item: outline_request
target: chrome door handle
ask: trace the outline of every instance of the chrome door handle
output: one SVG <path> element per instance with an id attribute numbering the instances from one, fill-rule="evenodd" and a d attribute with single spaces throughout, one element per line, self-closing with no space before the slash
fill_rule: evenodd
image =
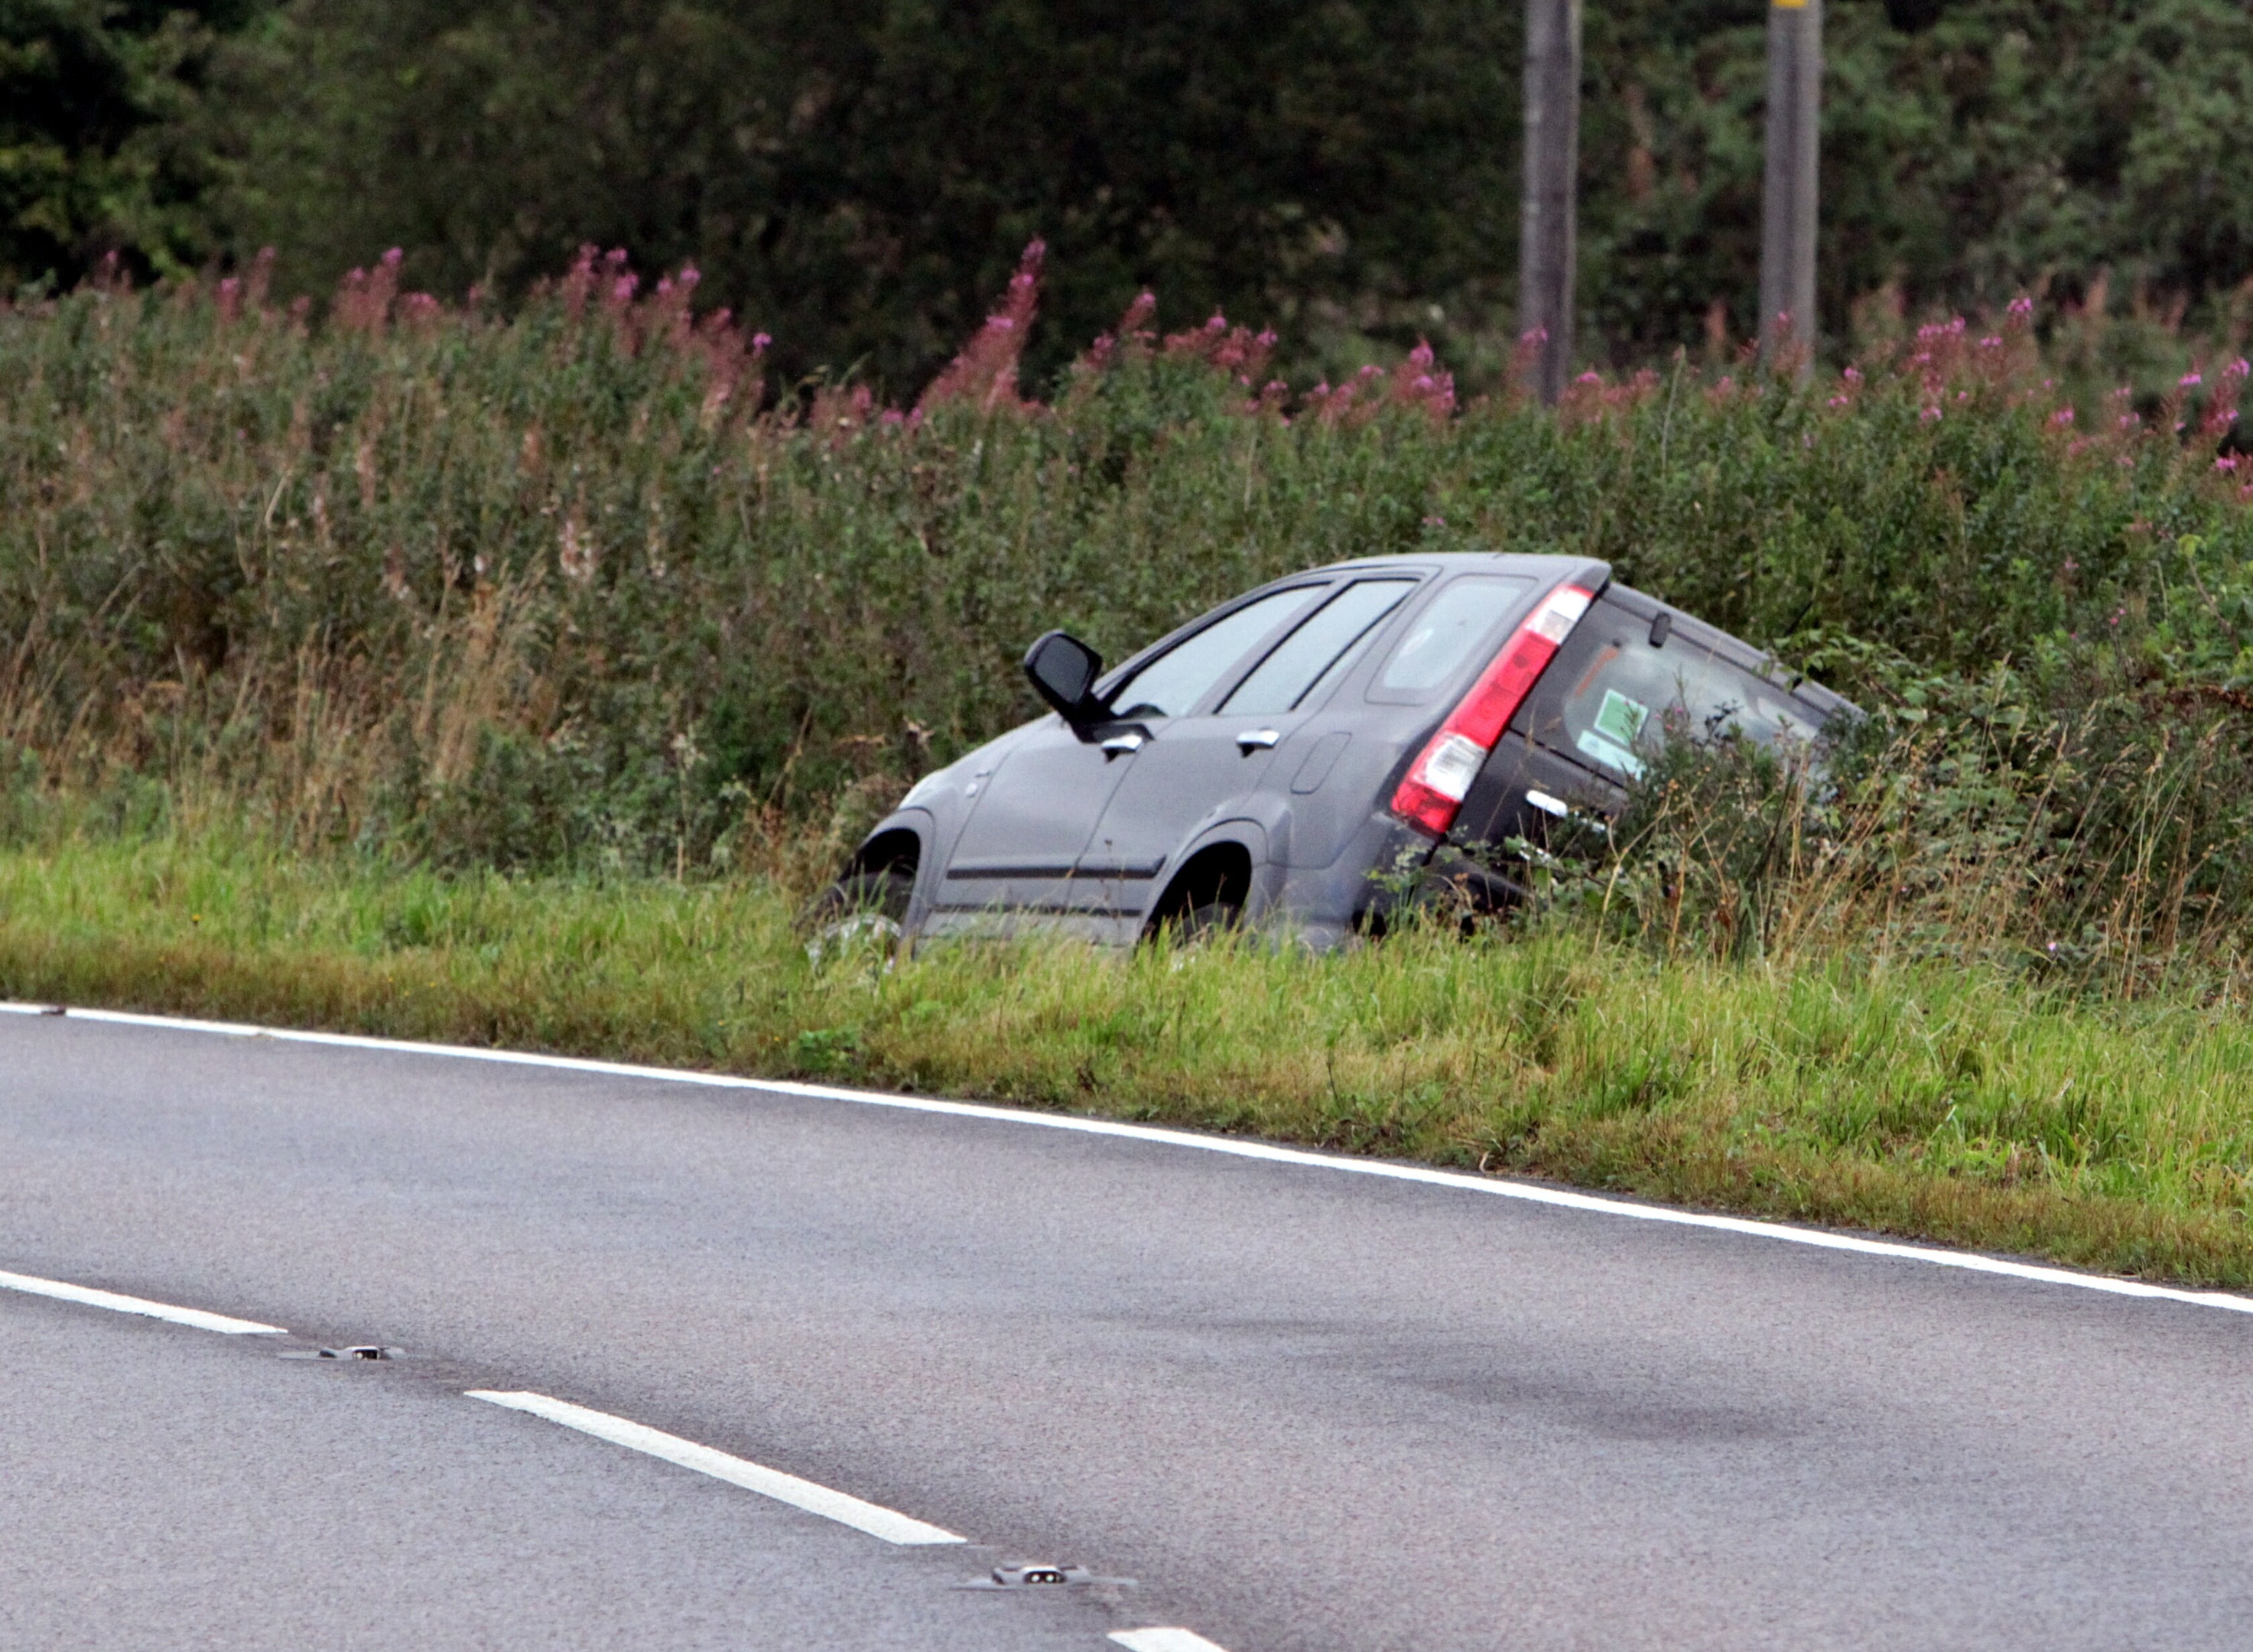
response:
<path id="1" fill-rule="evenodd" d="M 1100 749 L 1106 755 L 1107 759 L 1136 752 L 1147 742 L 1147 736 L 1139 731 L 1130 730 L 1105 738 L 1100 743 Z"/>
<path id="2" fill-rule="evenodd" d="M 1262 728 L 1241 732 L 1235 737 L 1241 751 L 1247 755 L 1254 749 L 1271 749 L 1277 745 L 1281 736 L 1280 732 L 1273 728 Z"/>

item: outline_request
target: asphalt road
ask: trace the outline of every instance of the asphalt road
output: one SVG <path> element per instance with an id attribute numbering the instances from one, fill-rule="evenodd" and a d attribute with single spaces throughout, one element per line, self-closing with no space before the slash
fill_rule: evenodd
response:
<path id="1" fill-rule="evenodd" d="M 288 1327 L 289 1338 L 213 1335 L 0 1290 L 0 1644 L 1100 1648 L 1112 1630 L 1186 1625 L 1231 1652 L 1294 1649 L 2239 1648 L 2253 1642 L 2252 1314 L 1798 1244 L 991 1118 L 906 1112 L 838 1099 L 58 1019 L 0 1015 L 0 1268 Z M 901 1549 L 750 1493 L 469 1398 L 468 1389 L 533 1391 L 634 1420 L 962 1533 L 971 1544 Z M 980 1593 L 952 1586 L 1006 1558 L 1075 1562 L 1133 1586 Z M 395 1344 L 402 1359 L 348 1367 L 278 1356 L 339 1342 Z"/>

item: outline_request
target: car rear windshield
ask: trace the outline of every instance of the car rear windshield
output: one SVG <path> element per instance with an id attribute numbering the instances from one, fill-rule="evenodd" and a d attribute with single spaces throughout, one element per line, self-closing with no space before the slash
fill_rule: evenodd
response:
<path id="1" fill-rule="evenodd" d="M 1533 583 L 1529 578 L 1498 575 L 1470 575 L 1451 582 L 1412 622 L 1369 690 L 1369 699 L 1386 703 L 1420 704 L 1457 677 L 1483 642 L 1499 646 L 1501 624 L 1524 603 Z"/>
<path id="2" fill-rule="evenodd" d="M 1278 644 L 1224 701 L 1224 711 L 1240 715 L 1274 714 L 1295 709 L 1322 682 L 1342 675 L 1381 619 L 1399 604 L 1415 582 L 1398 578 L 1355 582 L 1343 589 Z"/>
<path id="3" fill-rule="evenodd" d="M 1625 777 L 1639 776 L 1650 754 L 1671 726 L 1705 738 L 1734 729 L 1763 744 L 1810 737 L 1817 732 L 1817 719 L 1789 694 L 1678 625 L 1658 647 L 1650 645 L 1649 624 L 1606 603 L 1597 604 L 1545 678 L 1539 697 L 1546 714 L 1536 736 Z"/>

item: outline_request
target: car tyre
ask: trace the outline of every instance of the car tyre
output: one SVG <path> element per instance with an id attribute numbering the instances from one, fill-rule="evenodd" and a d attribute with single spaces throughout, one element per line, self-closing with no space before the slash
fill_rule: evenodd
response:
<path id="1" fill-rule="evenodd" d="M 816 964 L 862 949 L 890 954 L 903 939 L 914 885 L 913 873 L 904 868 L 889 867 L 849 874 L 831 885 L 808 910 L 804 920 L 808 958 Z"/>

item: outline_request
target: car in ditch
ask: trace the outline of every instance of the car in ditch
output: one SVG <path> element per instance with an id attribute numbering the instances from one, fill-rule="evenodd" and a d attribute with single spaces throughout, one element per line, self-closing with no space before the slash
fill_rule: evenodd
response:
<path id="1" fill-rule="evenodd" d="M 1519 896 L 1507 846 L 1540 842 L 1561 819 L 1615 814 L 1667 730 L 1734 731 L 1767 745 L 1812 741 L 1852 706 L 1816 683 L 1785 673 L 1750 645 L 1613 579 L 1606 562 L 1570 556 L 1468 553 L 1371 557 L 1307 570 L 1245 592 L 1107 669 L 1093 648 L 1059 631 L 1032 644 L 1023 669 L 1050 711 L 924 777 L 867 837 L 815 910 L 820 931 L 915 938 L 1050 931 L 1128 945 L 1170 924 L 1189 932 L 1241 924 L 1321 947 L 1382 924 L 1407 893 L 1442 883 L 1474 908 L 1500 908 Z"/>

